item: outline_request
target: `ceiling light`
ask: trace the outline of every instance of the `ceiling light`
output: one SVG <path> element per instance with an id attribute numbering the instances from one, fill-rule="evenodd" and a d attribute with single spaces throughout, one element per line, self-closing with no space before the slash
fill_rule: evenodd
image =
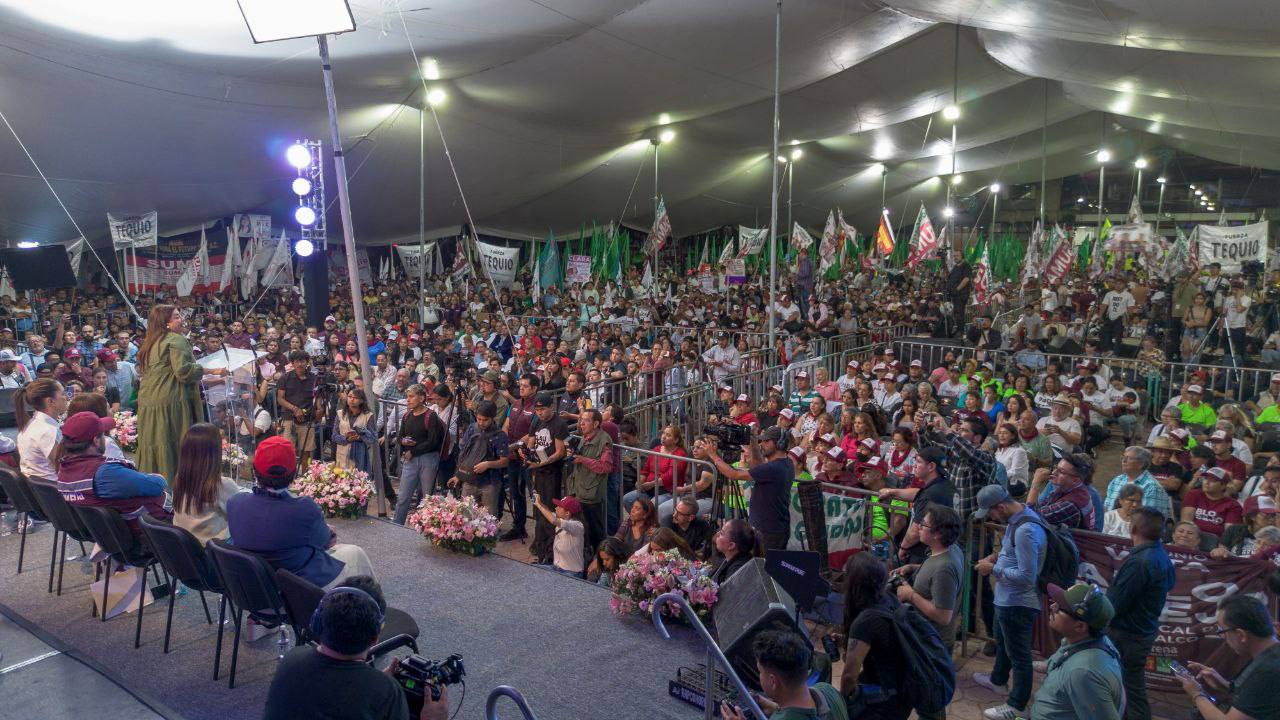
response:
<path id="1" fill-rule="evenodd" d="M 317 218 L 314 210 L 307 206 L 299 206 L 295 212 L 295 219 L 301 226 L 309 226 L 315 223 Z"/>
<path id="2" fill-rule="evenodd" d="M 780 155 L 776 157 L 778 163 L 784 163 L 788 162 L 787 158 L 781 155 Z"/>
<path id="3" fill-rule="evenodd" d="M 286 150 L 286 159 L 290 164 L 296 168 L 301 169 L 308 167 L 312 161 L 310 150 L 305 146 L 300 143 L 295 143 Z"/>
<path id="4" fill-rule="evenodd" d="M 28 241 L 21 241 L 17 243 L 16 247 L 22 249 L 29 249 L 34 248 L 39 246 L 39 242 L 32 241 L 26 240 Z"/>
<path id="5" fill-rule="evenodd" d="M 1085 202 L 1085 198 L 1083 197 L 1078 197 L 1077 199 L 1077 203 L 1083 203 Z"/>
<path id="6" fill-rule="evenodd" d="M 1198 189 L 1193 193 L 1197 196 L 1201 196 L 1203 193 L 1203 191 L 1199 189 Z"/>
<path id="7" fill-rule="evenodd" d="M 429 90 L 426 96 L 426 101 L 430 106 L 435 107 L 443 103 L 447 99 L 447 95 L 446 91 L 440 88 L 434 88 Z"/>
<path id="8" fill-rule="evenodd" d="M 999 193 L 1001 189 L 1001 184 L 997 182 L 990 185 L 989 190 L 993 193 Z"/>
<path id="9" fill-rule="evenodd" d="M 1108 163 L 1111 159 L 1111 154 L 1109 150 L 1105 148 L 1097 150 L 1097 160 L 1101 163 Z"/>
<path id="10" fill-rule="evenodd" d="M 954 217 L 954 209 L 949 206 L 944 208 L 942 212 L 944 217 L 949 218 Z"/>
<path id="11" fill-rule="evenodd" d="M 1167 178 L 1163 176 L 1159 176 L 1156 180 L 1158 184 L 1164 184 L 1167 182 Z"/>
<path id="12" fill-rule="evenodd" d="M 312 188 L 312 183 L 306 178 L 299 177 L 292 181 L 292 189 L 295 194 L 301 197 L 310 193 Z"/>
<path id="13" fill-rule="evenodd" d="M 440 80 L 440 71 L 438 63 L 436 59 L 428 57 L 423 60 L 421 65 L 423 77 L 427 80 Z"/>
<path id="14" fill-rule="evenodd" d="M 882 213 L 885 217 L 889 216 L 890 212 L 888 208 L 883 208 Z"/>
<path id="15" fill-rule="evenodd" d="M 304 239 L 300 239 L 295 243 L 294 248 L 295 253 L 300 257 L 308 257 L 314 252 L 314 245 L 310 240 Z"/>
<path id="16" fill-rule="evenodd" d="M 1138 157 L 1134 162 L 1135 167 L 1140 170 L 1146 168 L 1148 164 L 1146 158 Z"/>
<path id="17" fill-rule="evenodd" d="M 962 183 L 963 177 L 961 174 L 956 174 L 951 177 L 951 185 L 958 185 Z"/>
<path id="18" fill-rule="evenodd" d="M 676 134 L 674 130 L 670 129 L 666 129 L 661 132 L 659 136 L 659 140 L 663 143 L 668 143 L 675 139 Z"/>
<path id="19" fill-rule="evenodd" d="M 243 17 L 256 44 L 288 39 L 350 32 L 356 29 L 355 20 L 346 0 L 237 0 Z"/>
<path id="20" fill-rule="evenodd" d="M 661 125 L 665 125 L 671 123 L 671 116 L 667 113 L 661 113 L 657 122 Z"/>
<path id="21" fill-rule="evenodd" d="M 961 112 L 959 107 L 954 104 L 948 104 L 943 110 L 942 112 L 944 119 L 954 122 L 960 118 Z"/>
<path id="22" fill-rule="evenodd" d="M 800 159 L 803 155 L 803 151 L 799 148 L 796 148 L 791 151 L 790 156 L 791 160 L 796 160 Z"/>
<path id="23" fill-rule="evenodd" d="M 1194 190 L 1196 189 L 1196 186 L 1193 184 L 1189 184 L 1189 189 Z"/>

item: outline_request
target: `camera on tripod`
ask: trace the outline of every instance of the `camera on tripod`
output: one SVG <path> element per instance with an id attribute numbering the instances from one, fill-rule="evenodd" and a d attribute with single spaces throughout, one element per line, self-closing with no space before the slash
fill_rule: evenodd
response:
<path id="1" fill-rule="evenodd" d="M 704 433 L 715 438 L 719 447 L 719 453 L 728 463 L 733 464 L 741 458 L 742 446 L 750 444 L 751 438 L 750 427 L 734 423 L 724 423 L 722 424 L 709 424 L 704 427 Z"/>
<path id="2" fill-rule="evenodd" d="M 404 689 L 410 712 L 410 717 L 418 717 L 424 703 L 426 693 L 430 692 L 433 702 L 440 699 L 442 687 L 460 683 L 466 674 L 462 658 L 459 654 L 452 654 L 443 661 L 438 662 L 413 654 L 401 660 L 393 677 Z"/>

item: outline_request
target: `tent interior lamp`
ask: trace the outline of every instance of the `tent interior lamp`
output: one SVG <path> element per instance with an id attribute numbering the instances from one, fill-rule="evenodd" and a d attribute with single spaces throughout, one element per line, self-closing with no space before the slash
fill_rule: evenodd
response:
<path id="1" fill-rule="evenodd" d="M 292 181 L 291 187 L 294 194 L 300 197 L 308 194 L 311 192 L 312 186 L 311 182 L 307 179 L 299 176 Z"/>
<path id="2" fill-rule="evenodd" d="M 237 0 L 243 18 L 255 43 L 263 43 L 289 39 L 349 32 L 356 30 L 355 19 L 346 0 Z"/>
<path id="3" fill-rule="evenodd" d="M 665 125 L 671 123 L 671 117 L 669 113 L 660 113 L 658 120 L 659 125 Z"/>
<path id="4" fill-rule="evenodd" d="M 432 107 L 436 107 L 444 103 L 448 96 L 447 95 L 446 91 L 440 88 L 433 88 L 426 94 L 426 102 Z"/>
<path id="5" fill-rule="evenodd" d="M 1085 198 L 1083 197 L 1078 197 L 1076 202 L 1079 203 L 1083 203 L 1085 202 Z"/>
<path id="6" fill-rule="evenodd" d="M 1158 178 L 1157 176 L 1156 182 L 1163 185 L 1167 183 L 1167 178 L 1163 176 L 1159 176 Z"/>
<path id="7" fill-rule="evenodd" d="M 942 213 L 945 218 L 949 218 L 953 217 L 955 213 L 952 207 L 948 206 L 943 209 Z"/>
<path id="8" fill-rule="evenodd" d="M 1111 162 L 1110 161 L 1112 157 L 1111 153 L 1107 148 L 1102 148 L 1097 151 L 1097 158 L 1098 162 L 1103 163 Z"/>
<path id="9" fill-rule="evenodd" d="M 954 122 L 960 118 L 961 112 L 959 106 L 953 103 L 954 104 L 949 104 L 943 108 L 942 112 L 944 119 Z"/>
<path id="10" fill-rule="evenodd" d="M 888 208 L 883 208 L 882 212 L 885 217 L 886 215 L 886 217 L 890 215 L 890 212 Z"/>
<path id="11" fill-rule="evenodd" d="M 306 205 L 298 207 L 295 211 L 295 219 L 299 225 L 305 226 L 309 226 L 315 223 L 317 217 L 315 211 Z"/>
<path id="12" fill-rule="evenodd" d="M 777 162 L 782 163 L 784 164 L 788 162 L 787 158 L 779 154 L 776 158 Z"/>
<path id="13" fill-rule="evenodd" d="M 996 182 L 991 184 L 989 188 L 990 192 L 995 193 L 999 193 L 1001 190 L 1001 186 L 999 182 Z"/>
<path id="14" fill-rule="evenodd" d="M 1146 158 L 1139 157 L 1134 161 L 1134 165 L 1137 169 L 1141 170 L 1146 168 L 1148 164 Z"/>
<path id="15" fill-rule="evenodd" d="M 962 174 L 956 174 L 951 176 L 950 181 L 952 185 L 960 185 L 963 179 Z"/>
<path id="16" fill-rule="evenodd" d="M 660 143 L 668 143 L 673 141 L 676 136 L 675 130 L 669 129 L 665 129 L 657 136 Z"/>
<path id="17" fill-rule="evenodd" d="M 301 143 L 295 143 L 286 150 L 286 160 L 294 167 L 300 170 L 309 166 L 312 161 L 310 150 Z"/>
<path id="18" fill-rule="evenodd" d="M 294 245 L 295 254 L 300 257 L 308 257 L 314 252 L 314 245 L 310 240 L 304 239 L 299 239 Z"/>
<path id="19" fill-rule="evenodd" d="M 438 61 L 434 58 L 428 57 L 423 60 L 421 66 L 423 77 L 428 80 L 440 80 L 440 71 Z"/>
<path id="20" fill-rule="evenodd" d="M 21 241 L 16 244 L 16 247 L 20 249 L 29 249 L 34 248 L 39 246 L 39 242 L 32 241 L 26 240 L 28 241 Z"/>
<path id="21" fill-rule="evenodd" d="M 796 148 L 791 151 L 790 156 L 791 160 L 794 161 L 799 159 L 803 156 L 803 152 L 800 148 Z"/>
<path id="22" fill-rule="evenodd" d="M 1197 189 L 1196 188 L 1195 184 L 1189 184 L 1189 189 L 1193 190 Z"/>
<path id="23" fill-rule="evenodd" d="M 1203 191 L 1199 189 L 1198 189 L 1193 192 L 1197 196 L 1201 196 L 1203 195 Z"/>

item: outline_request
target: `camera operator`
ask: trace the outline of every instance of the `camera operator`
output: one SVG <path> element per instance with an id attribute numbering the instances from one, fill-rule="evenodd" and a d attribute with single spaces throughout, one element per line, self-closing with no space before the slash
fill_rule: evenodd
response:
<path id="1" fill-rule="evenodd" d="M 583 507 L 583 515 L 587 531 L 587 547 L 589 556 L 594 557 L 596 548 L 605 535 L 606 521 L 605 501 L 606 497 L 607 479 L 613 464 L 612 443 L 608 435 L 601 430 L 602 417 L 598 410 L 586 409 L 578 417 L 578 428 L 582 438 L 576 445 L 568 444 L 570 469 L 567 481 L 566 494 L 575 496 Z"/>
<path id="2" fill-rule="evenodd" d="M 313 426 L 315 403 L 320 384 L 320 378 L 310 372 L 310 356 L 301 349 L 290 352 L 291 371 L 282 377 L 277 387 L 277 405 L 282 415 L 282 435 L 291 441 L 300 452 L 300 466 L 309 466 L 311 454 L 315 449 L 315 438 Z"/>
<path id="3" fill-rule="evenodd" d="M 762 433 L 754 425 L 751 429 L 750 442 L 744 449 L 745 468 L 735 468 L 724 460 L 713 445 L 707 444 L 707 455 L 723 476 L 732 481 L 753 481 L 748 520 L 760 535 L 765 549 L 785 549 L 790 535 L 789 509 L 791 488 L 795 475 L 795 467 L 782 449 L 782 430 L 776 426 L 769 428 Z"/>
<path id="4" fill-rule="evenodd" d="M 368 652 L 377 641 L 386 607 L 380 585 L 369 576 L 356 576 L 347 579 L 343 585 L 327 592 L 317 607 L 315 619 L 317 646 L 301 645 L 291 650 L 279 664 L 266 699 L 264 720 L 325 717 L 334 720 L 409 720 L 408 704 L 403 690 L 393 677 L 399 661 L 393 661 L 386 671 L 380 672 L 369 665 Z M 441 686 L 439 700 L 432 700 L 431 693 L 426 693 L 419 720 L 448 720 L 448 690 Z"/>

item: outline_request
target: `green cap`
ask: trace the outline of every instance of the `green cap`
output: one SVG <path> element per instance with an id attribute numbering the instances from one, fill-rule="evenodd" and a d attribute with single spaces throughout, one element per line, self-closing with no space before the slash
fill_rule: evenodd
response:
<path id="1" fill-rule="evenodd" d="M 1060 610 L 1085 623 L 1095 630 L 1104 630 L 1115 615 L 1114 608 L 1104 592 L 1095 586 L 1081 581 L 1064 590 L 1053 583 L 1048 584 L 1047 592 L 1049 596 L 1057 605 Z"/>

